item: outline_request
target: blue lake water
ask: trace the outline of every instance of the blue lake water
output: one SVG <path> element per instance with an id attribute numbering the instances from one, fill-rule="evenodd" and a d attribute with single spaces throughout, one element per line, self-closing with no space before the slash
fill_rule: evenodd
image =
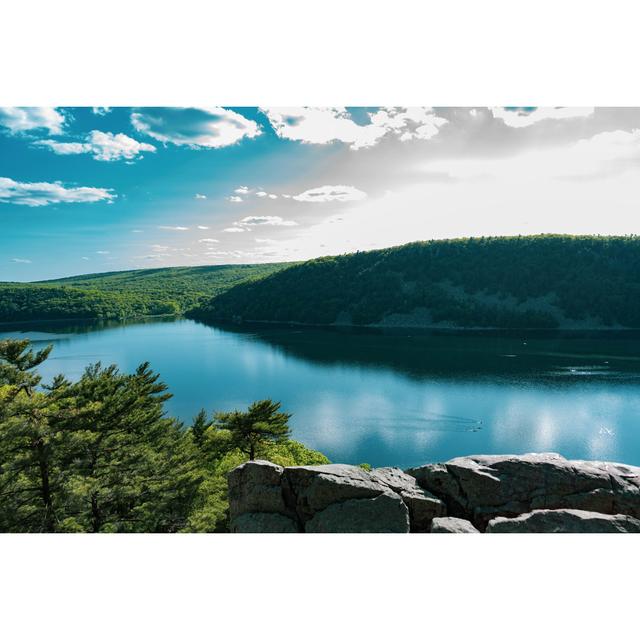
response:
<path id="1" fill-rule="evenodd" d="M 293 437 L 326 454 L 332 461 L 403 467 L 475 453 L 514 453 L 556 451 L 570 458 L 605 459 L 640 465 L 640 341 L 635 333 L 587 335 L 540 333 L 439 334 L 404 331 L 390 333 L 269 327 L 247 328 L 209 326 L 195 321 L 184 319 L 138 323 L 3 327 L 0 337 L 28 337 L 38 344 L 54 343 L 52 356 L 40 369 L 45 381 L 60 372 L 76 380 L 89 362 L 116 363 L 124 371 L 132 371 L 141 361 L 149 361 L 175 395 L 167 404 L 168 412 L 188 422 L 200 408 L 219 411 L 246 407 L 251 401 L 268 397 L 281 401 L 284 409 L 292 414 Z"/>

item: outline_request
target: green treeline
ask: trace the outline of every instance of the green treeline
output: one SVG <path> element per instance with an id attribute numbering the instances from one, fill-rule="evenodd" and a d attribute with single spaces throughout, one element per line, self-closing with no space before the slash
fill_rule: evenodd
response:
<path id="1" fill-rule="evenodd" d="M 193 312 L 201 317 L 221 320 L 295 322 L 317 324 L 348 322 L 359 325 L 375 324 L 392 314 L 410 314 L 422 311 L 429 323 L 447 323 L 453 326 L 551 328 L 579 323 L 608 326 L 640 327 L 640 236 L 618 237 L 542 235 L 538 236 L 473 238 L 419 242 L 393 248 L 311 260 L 288 268 L 259 280 L 237 285 Z"/>
<path id="2" fill-rule="evenodd" d="M 132 374 L 121 373 L 115 366 L 90 365 L 76 383 L 58 375 L 49 385 L 43 385 L 36 369 L 48 356 L 52 347 L 34 353 L 27 340 L 7 340 L 0 342 L 0 532 L 214 532 L 227 530 L 228 509 L 226 473 L 254 455 L 284 465 L 327 463 L 325 456 L 289 439 L 288 414 L 281 412 L 279 404 L 266 399 L 252 404 L 248 410 L 210 415 L 201 410 L 190 428 L 165 414 L 164 403 L 171 394 L 145 362 Z"/>
<path id="3" fill-rule="evenodd" d="M 121 319 L 157 315 L 173 315 L 183 313 L 238 283 L 267 275 L 288 265 L 282 264 L 232 265 L 184 268 L 180 267 L 119 272 L 81 276 L 37 283 L 0 283 L 0 322 L 35 320 L 81 319 Z"/>

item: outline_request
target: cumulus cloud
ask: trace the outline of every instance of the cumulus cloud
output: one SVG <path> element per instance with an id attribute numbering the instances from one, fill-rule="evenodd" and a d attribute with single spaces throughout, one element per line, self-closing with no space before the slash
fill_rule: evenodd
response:
<path id="1" fill-rule="evenodd" d="M 48 107 L 0 107 L 0 127 L 6 127 L 12 134 L 39 129 L 46 129 L 51 134 L 60 134 L 65 121 L 64 115 L 54 108 Z"/>
<path id="2" fill-rule="evenodd" d="M 161 142 L 193 147 L 218 148 L 232 145 L 245 138 L 253 138 L 261 134 L 261 129 L 257 123 L 231 110 L 219 107 L 213 108 L 168 108 L 154 107 L 136 109 L 131 116 L 132 124 L 136 130 Z"/>
<path id="3" fill-rule="evenodd" d="M 97 253 L 95 254 L 106 255 L 110 254 L 110 251 L 104 250 L 100 250 L 95 252 Z"/>
<path id="4" fill-rule="evenodd" d="M 232 202 L 242 202 L 250 198 L 246 197 L 254 196 L 258 198 L 265 199 L 265 198 L 274 200 L 279 197 L 277 194 L 268 192 L 260 188 L 256 191 L 246 186 L 242 186 L 235 189 L 233 193 L 241 195 L 233 195 L 228 197 L 227 199 Z"/>
<path id="5" fill-rule="evenodd" d="M 431 109 L 424 107 L 412 107 L 408 108 L 385 108 L 371 114 L 371 124 L 384 130 L 393 132 L 403 141 L 418 139 L 427 140 L 437 135 L 441 127 L 447 123 L 447 119 L 437 116 Z"/>
<path id="6" fill-rule="evenodd" d="M 279 137 L 306 143 L 323 144 L 339 141 L 350 144 L 352 150 L 374 146 L 387 134 L 392 134 L 403 141 L 414 139 L 428 139 L 436 135 L 442 125 L 446 124 L 447 120 L 436 115 L 432 109 L 426 107 L 404 108 L 382 108 L 369 113 L 369 123 L 363 124 L 357 123 L 345 107 L 294 107 L 292 108 L 268 108 L 262 109 Z"/>
<path id="7" fill-rule="evenodd" d="M 367 197 L 366 193 L 352 186 L 342 185 L 326 185 L 308 190 L 292 197 L 295 200 L 305 202 L 330 202 L 334 201 L 341 202 L 346 202 L 362 200 Z"/>
<path id="8" fill-rule="evenodd" d="M 15 257 L 11 259 L 11 262 L 15 263 L 24 264 L 29 264 L 33 262 L 29 259 L 19 258 L 15 258 Z"/>
<path id="9" fill-rule="evenodd" d="M 190 228 L 189 227 L 181 226 L 172 226 L 162 225 L 157 228 L 164 230 L 177 231 L 186 231 Z"/>
<path id="10" fill-rule="evenodd" d="M 201 225 L 197 225 L 197 229 L 202 230 L 208 230 L 209 228 L 209 226 Z"/>
<path id="11" fill-rule="evenodd" d="M 92 107 L 92 111 L 94 115 L 102 116 L 106 115 L 112 111 L 111 107 Z"/>
<path id="12" fill-rule="evenodd" d="M 196 198 L 194 199 L 203 199 L 203 200 L 207 199 L 207 196 L 202 194 L 196 193 L 194 197 Z"/>
<path id="13" fill-rule="evenodd" d="M 35 207 L 61 203 L 91 203 L 105 200 L 111 202 L 117 196 L 109 189 L 90 187 L 66 187 L 60 182 L 50 183 L 46 182 L 28 183 L 21 183 L 5 177 L 0 177 L 0 202 L 5 203 Z"/>
<path id="14" fill-rule="evenodd" d="M 297 223 L 291 220 L 286 220 L 279 216 L 247 216 L 235 224 L 243 226 L 256 226 L 260 225 L 277 226 L 295 226 Z"/>
<path id="15" fill-rule="evenodd" d="M 199 243 L 203 243 L 208 244 L 217 243 L 220 241 L 219 240 L 212 238 L 203 238 L 198 240 Z"/>
<path id="16" fill-rule="evenodd" d="M 245 229 L 240 227 L 230 227 L 223 229 L 223 232 L 230 233 L 241 233 L 245 231 Z"/>
<path id="17" fill-rule="evenodd" d="M 575 118 L 591 116 L 594 112 L 594 108 L 590 107 L 585 108 L 567 107 L 540 108 L 532 107 L 496 107 L 491 109 L 494 118 L 502 119 L 506 125 L 517 128 L 530 126 L 543 120 Z"/>
<path id="18" fill-rule="evenodd" d="M 35 145 L 46 147 L 58 155 L 66 155 L 87 153 L 93 155 L 94 159 L 102 161 L 132 160 L 143 152 L 155 152 L 157 148 L 150 144 L 139 142 L 122 133 L 116 134 L 94 130 L 87 135 L 85 142 L 61 142 L 49 139 L 36 141 Z"/>

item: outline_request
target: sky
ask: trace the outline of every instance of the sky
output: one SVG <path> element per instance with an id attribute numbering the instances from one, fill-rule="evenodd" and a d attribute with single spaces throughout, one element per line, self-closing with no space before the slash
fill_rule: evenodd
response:
<path id="1" fill-rule="evenodd" d="M 441 108 L 417 107 L 174 108 L 148 107 L 0 107 L 0 281 L 30 281 L 88 273 L 155 267 L 292 261 L 436 238 L 544 233 L 640 234 L 640 108 L 511 107 Z"/>

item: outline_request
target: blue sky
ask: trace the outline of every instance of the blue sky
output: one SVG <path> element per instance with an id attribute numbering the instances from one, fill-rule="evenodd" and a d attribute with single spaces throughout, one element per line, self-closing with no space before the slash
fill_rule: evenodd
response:
<path id="1" fill-rule="evenodd" d="M 255 108 L 32 108 L 0 107 L 0 280 L 28 281 L 82 273 L 164 266 L 262 262 L 299 259 L 439 237 L 549 232 L 584 233 L 639 233 L 636 220 L 640 203 L 636 187 L 640 162 L 640 114 L 638 109 L 553 108 Z"/>

